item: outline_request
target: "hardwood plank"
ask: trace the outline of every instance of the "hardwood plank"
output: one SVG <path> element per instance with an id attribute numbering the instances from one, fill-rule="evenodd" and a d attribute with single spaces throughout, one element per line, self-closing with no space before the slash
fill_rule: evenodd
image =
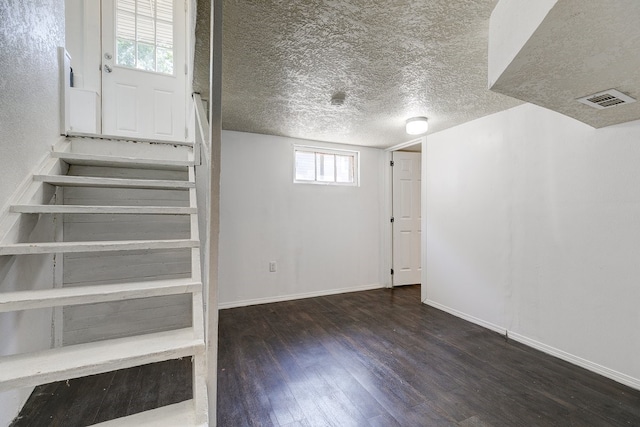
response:
<path id="1" fill-rule="evenodd" d="M 222 310 L 219 323 L 218 396 L 217 416 L 219 426 L 250 426 L 265 425 L 298 426 L 351 425 L 386 426 L 440 425 L 475 427 L 514 425 L 539 426 L 607 426 L 640 425 L 640 391 L 632 389 L 517 343 L 506 341 L 504 337 L 420 303 L 419 286 L 392 290 L 378 290 Z M 163 385 L 155 396 L 159 401 L 171 379 L 163 369 L 153 371 Z M 65 405 L 64 400 L 51 398 L 51 405 Z M 66 410 L 60 410 L 53 417 L 64 416 Z M 70 393 L 68 399 L 83 399 Z M 60 425 L 51 423 L 21 425 Z M 127 390 L 138 390 L 138 384 Z M 190 370 L 189 366 L 176 369 Z"/>
<path id="2" fill-rule="evenodd" d="M 250 425 L 271 421 L 271 411 L 286 425 L 446 425 L 482 426 L 521 425 L 640 425 L 640 391 L 632 389 L 517 343 L 507 341 L 500 335 L 420 303 L 419 285 L 393 289 L 378 290 L 224 310 L 220 310 L 219 345 L 218 421 L 220 425 L 234 425 L 226 422 L 247 419 Z M 296 420 L 292 419 L 283 388 L 288 388 L 297 401 Z M 252 418 L 248 413 L 260 407 L 260 419 Z"/>
<path id="3" fill-rule="evenodd" d="M 124 417 L 131 414 L 128 411 L 128 402 L 135 397 L 132 385 L 141 374 L 143 370 L 141 366 L 131 367 L 132 368 L 123 369 L 113 372 L 113 377 L 109 386 L 105 391 L 103 399 L 94 418 L 93 422 L 98 423 Z M 82 404 L 84 400 L 79 400 Z M 144 370 L 145 374 L 148 371 Z"/>

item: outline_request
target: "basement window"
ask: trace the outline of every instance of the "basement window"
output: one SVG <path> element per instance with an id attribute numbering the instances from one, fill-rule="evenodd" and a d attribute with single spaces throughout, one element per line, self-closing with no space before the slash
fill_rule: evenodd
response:
<path id="1" fill-rule="evenodd" d="M 337 150 L 305 146 L 294 146 L 294 183 L 303 183 L 337 185 L 358 186 L 359 153 L 355 151 Z"/>

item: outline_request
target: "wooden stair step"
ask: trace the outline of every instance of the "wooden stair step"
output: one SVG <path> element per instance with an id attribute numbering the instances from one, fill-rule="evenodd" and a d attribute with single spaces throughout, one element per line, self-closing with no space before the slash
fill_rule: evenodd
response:
<path id="1" fill-rule="evenodd" d="M 99 285 L 84 285 L 62 288 L 39 290 L 20 291 L 0 293 L 0 313 L 4 312 L 52 307 L 113 301 L 189 293 L 195 291 L 200 291 L 202 287 L 201 283 L 190 279 L 171 279 L 167 280 L 161 280 Z"/>
<path id="2" fill-rule="evenodd" d="M 182 160 L 169 160 L 151 159 L 127 157 L 122 157 L 103 155 L 98 155 L 81 153 L 59 152 L 52 152 L 52 156 L 60 159 L 69 164 L 75 165 L 94 166 L 129 168 L 152 169 L 175 170 L 183 170 L 188 167 L 194 165 L 194 161 Z"/>
<path id="3" fill-rule="evenodd" d="M 9 390 L 102 373 L 161 361 L 202 354 L 204 347 L 203 340 L 196 337 L 192 328 L 175 330 L 63 347 L 23 354 L 0 357 L 0 392 Z"/>
<path id="4" fill-rule="evenodd" d="M 21 243 L 5 245 L 0 246 L 0 256 L 11 255 L 24 255 L 35 254 L 58 253 L 99 252 L 170 249 L 195 248 L 199 246 L 199 241 L 192 239 L 169 239 L 167 240 L 141 240 L 119 241 L 97 241 L 75 242 L 50 242 L 28 243 Z"/>
<path id="5" fill-rule="evenodd" d="M 195 183 L 187 181 L 171 180 L 133 179 L 111 178 L 78 176 L 62 175 L 34 175 L 34 180 L 39 181 L 58 186 L 87 187 L 114 188 L 160 189 L 169 189 L 176 190 L 195 188 Z"/>
<path id="6" fill-rule="evenodd" d="M 193 207 L 142 206 L 104 206 L 82 205 L 14 205 L 10 207 L 10 211 L 15 213 L 38 214 L 138 214 L 145 215 L 149 214 L 160 215 L 188 215 L 197 213 L 197 209 Z"/>
<path id="7" fill-rule="evenodd" d="M 193 400 L 189 400 L 174 404 L 116 419 L 100 423 L 94 425 L 94 427 L 123 427 L 130 426 L 143 427 L 147 426 L 152 427 L 189 427 L 196 426 L 194 406 Z"/>

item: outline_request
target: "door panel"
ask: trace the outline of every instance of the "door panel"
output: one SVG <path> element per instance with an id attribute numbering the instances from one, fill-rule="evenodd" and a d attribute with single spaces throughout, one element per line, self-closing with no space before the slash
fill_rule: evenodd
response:
<path id="1" fill-rule="evenodd" d="M 103 133 L 107 135 L 124 136 L 152 139 L 181 141 L 185 139 L 186 120 L 185 35 L 185 0 L 102 0 L 102 73 Z"/>
<path id="2" fill-rule="evenodd" d="M 419 284 L 421 280 L 421 255 L 420 251 L 421 233 L 421 153 L 393 152 L 393 184 L 392 192 L 393 200 L 393 267 L 394 271 L 393 286 L 412 284 Z"/>

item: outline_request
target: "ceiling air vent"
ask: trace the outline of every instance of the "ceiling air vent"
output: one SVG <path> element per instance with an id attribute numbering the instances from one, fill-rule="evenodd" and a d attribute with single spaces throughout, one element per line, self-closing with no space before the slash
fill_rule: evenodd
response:
<path id="1" fill-rule="evenodd" d="M 579 102 L 597 109 L 605 109 L 620 105 L 636 102 L 636 100 L 614 89 L 612 89 L 583 97 L 578 99 Z"/>

